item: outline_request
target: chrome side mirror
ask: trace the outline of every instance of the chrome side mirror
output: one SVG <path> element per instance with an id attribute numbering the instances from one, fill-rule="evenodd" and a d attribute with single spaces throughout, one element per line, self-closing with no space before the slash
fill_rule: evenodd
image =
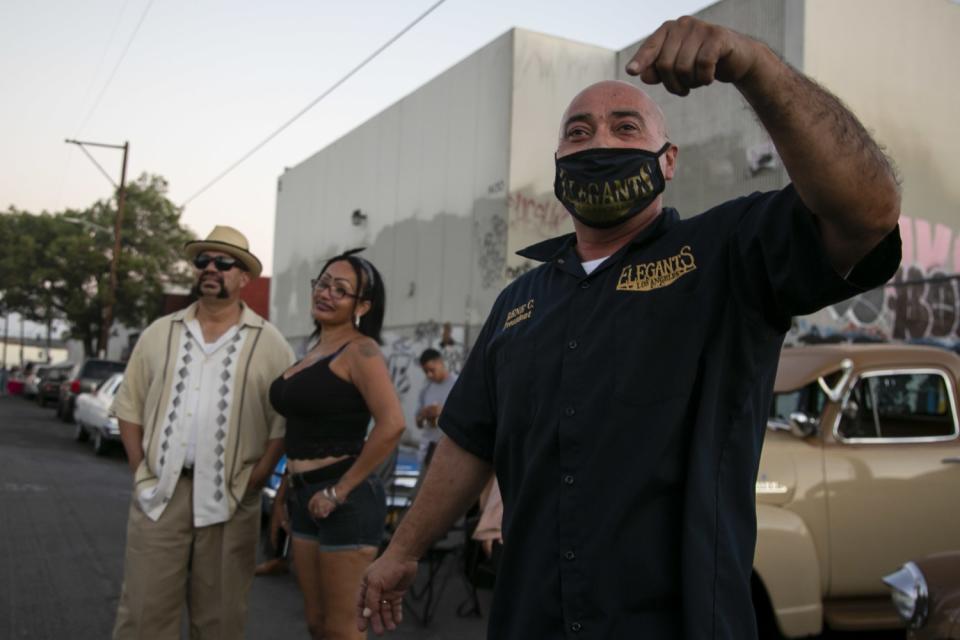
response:
<path id="1" fill-rule="evenodd" d="M 805 439 L 816 434 L 818 425 L 816 420 L 802 412 L 793 412 L 789 414 L 790 430 L 792 434 L 799 438 Z"/>

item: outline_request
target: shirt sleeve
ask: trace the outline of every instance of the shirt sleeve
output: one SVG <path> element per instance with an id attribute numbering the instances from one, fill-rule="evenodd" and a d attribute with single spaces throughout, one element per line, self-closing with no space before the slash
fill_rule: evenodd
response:
<path id="1" fill-rule="evenodd" d="M 125 368 L 123 380 L 111 407 L 111 412 L 120 420 L 142 426 L 144 421 L 144 409 L 149 383 L 148 359 L 145 352 L 152 333 L 148 328 L 137 341 Z"/>
<path id="2" fill-rule="evenodd" d="M 843 278 L 830 263 L 820 235 L 815 215 L 805 205 L 790 184 L 781 191 L 754 195 L 743 200 L 744 209 L 737 223 L 735 245 L 731 262 L 731 282 L 734 292 L 741 297 L 741 302 L 756 309 L 768 323 L 782 333 L 789 329 L 792 317 L 807 314 L 882 285 L 895 274 L 901 259 L 901 243 L 898 226 L 892 231 Z"/>
<path id="3" fill-rule="evenodd" d="M 496 435 L 497 409 L 493 376 L 493 362 L 489 355 L 489 346 L 494 333 L 500 300 L 491 311 L 472 348 L 463 368 L 445 401 L 438 423 L 444 434 L 463 449 L 484 460 L 492 462 Z"/>

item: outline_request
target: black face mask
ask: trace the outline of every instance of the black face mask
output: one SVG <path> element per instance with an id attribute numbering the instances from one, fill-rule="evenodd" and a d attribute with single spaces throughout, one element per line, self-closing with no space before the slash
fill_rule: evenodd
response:
<path id="1" fill-rule="evenodd" d="M 646 209 L 665 188 L 665 181 L 658 159 L 672 145 L 668 142 L 656 152 L 630 148 L 595 148 L 556 158 L 555 196 L 574 217 L 585 225 L 596 228 L 606 228 L 618 225 Z"/>

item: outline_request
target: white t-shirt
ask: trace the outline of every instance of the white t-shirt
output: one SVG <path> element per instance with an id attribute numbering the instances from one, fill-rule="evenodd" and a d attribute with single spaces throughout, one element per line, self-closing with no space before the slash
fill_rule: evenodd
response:
<path id="1" fill-rule="evenodd" d="M 588 275 L 603 263 L 609 256 L 605 256 L 605 257 L 583 262 L 581 264 L 586 274 Z"/>
<path id="2" fill-rule="evenodd" d="M 446 378 L 442 383 L 436 383 L 429 381 L 422 390 L 420 394 L 417 414 L 425 407 L 432 404 L 438 404 L 442 406 L 445 402 L 457 379 L 457 375 L 449 372 Z M 431 424 L 424 424 L 421 441 L 432 442 L 438 442 L 442 434 L 439 428 Z"/>

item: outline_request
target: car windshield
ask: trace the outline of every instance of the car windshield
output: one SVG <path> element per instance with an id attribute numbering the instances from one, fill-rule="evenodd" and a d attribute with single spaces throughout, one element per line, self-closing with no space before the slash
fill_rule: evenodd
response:
<path id="1" fill-rule="evenodd" d="M 123 372 L 125 365 L 124 363 L 109 361 L 88 361 L 85 365 L 81 377 L 91 379 L 103 380 L 110 377 L 114 373 Z"/>

